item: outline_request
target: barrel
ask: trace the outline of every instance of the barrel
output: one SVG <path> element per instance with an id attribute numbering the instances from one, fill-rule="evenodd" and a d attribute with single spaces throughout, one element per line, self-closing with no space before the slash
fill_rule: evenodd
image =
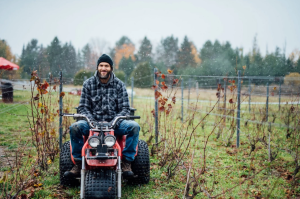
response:
<path id="1" fill-rule="evenodd" d="M 5 103 L 12 103 L 13 101 L 13 85 L 11 83 L 5 82 L 6 83 L 2 82 L 1 85 L 2 97 L 2 101 Z"/>

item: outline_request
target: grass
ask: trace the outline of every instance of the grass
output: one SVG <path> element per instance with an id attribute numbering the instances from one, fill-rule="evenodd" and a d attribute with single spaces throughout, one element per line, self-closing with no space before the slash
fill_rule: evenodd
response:
<path id="1" fill-rule="evenodd" d="M 214 132 L 208 141 L 207 150 L 207 170 L 203 176 L 206 181 L 207 190 L 213 189 L 212 195 L 218 194 L 234 185 L 238 185 L 245 177 L 250 175 L 255 171 L 257 172 L 264 168 L 254 179 L 250 180 L 225 194 L 224 197 L 243 198 L 247 191 L 251 197 L 258 195 L 264 197 L 268 196 L 271 198 L 282 198 L 286 197 L 288 192 L 291 188 L 291 183 L 289 176 L 293 170 L 293 159 L 289 154 L 283 151 L 279 151 L 278 157 L 271 163 L 267 162 L 268 156 L 267 149 L 259 143 L 255 152 L 250 155 L 250 150 L 249 141 L 246 136 L 248 134 L 254 134 L 255 125 L 246 128 L 245 123 L 241 121 L 241 145 L 239 149 L 234 148 L 235 140 L 232 146 L 225 147 L 221 137 L 218 141 Z M 184 164 L 180 166 L 174 177 L 167 181 L 167 172 L 166 167 L 160 168 L 158 164 L 162 155 L 159 150 L 157 155 L 150 157 L 151 161 L 151 178 L 149 184 L 140 186 L 131 186 L 123 184 L 122 194 L 123 198 L 182 198 L 184 191 L 187 175 L 187 168 Z M 31 139 L 31 134 L 29 128 L 28 120 L 26 116 L 29 109 L 28 101 L 30 96 L 29 91 L 15 91 L 14 96 L 14 104 L 6 104 L 0 103 L 0 147 L 3 147 L 7 151 L 15 149 L 20 145 L 25 145 L 26 141 Z M 48 170 L 37 177 L 38 182 L 43 185 L 35 189 L 33 198 L 58 198 L 60 197 L 79 198 L 79 188 L 70 188 L 64 189 L 59 186 L 59 158 L 57 157 Z M 203 148 L 203 144 L 213 127 L 209 122 L 215 122 L 215 116 L 209 116 L 203 130 L 200 126 L 195 133 L 195 135 L 191 142 L 191 146 L 195 146 L 196 151 L 194 161 L 195 168 L 200 168 L 202 164 Z M 141 115 L 142 119 L 138 121 L 141 125 L 145 123 L 145 130 L 155 123 L 151 123 L 151 111 L 154 107 L 154 103 L 152 99 L 148 99 L 134 98 L 134 108 L 137 108 L 136 115 Z M 135 89 L 137 95 L 151 96 L 153 92 L 147 89 Z M 211 94 L 203 92 L 199 95 L 204 97 L 199 99 L 211 100 L 216 100 L 215 93 Z M 199 109 L 208 111 L 210 106 L 214 104 L 210 102 L 201 103 Z M 72 100 L 75 107 L 79 101 L 79 96 L 66 95 Z M 153 132 L 146 132 L 144 136 L 141 132 L 140 139 L 147 140 Z M 180 126 L 180 118 L 175 115 L 169 116 L 174 118 L 174 124 Z M 177 102 L 174 113 L 180 113 L 181 109 L 181 102 Z M 187 102 L 185 102 L 184 118 L 186 118 L 191 114 L 191 110 L 186 110 Z M 270 104 L 270 113 L 277 113 L 277 106 Z M 275 128 L 277 134 L 284 134 L 285 128 Z M 2 164 L 0 171 L 0 177 L 8 168 Z M 198 121 L 203 117 L 203 113 L 198 113 L 194 120 Z M 241 111 L 248 111 L 248 105 L 242 105 Z M 253 116 L 248 113 L 244 113 L 243 118 L 249 118 Z M 201 198 L 205 197 L 202 192 L 195 198 Z M 265 105 L 255 105 L 255 110 Z M 193 150 L 188 150 L 187 153 L 190 157 Z M 296 194 L 300 194 L 300 189 L 296 188 Z M 34 149 L 30 143 L 27 149 Z M 264 101 L 261 97 L 253 100 Z M 276 121 L 283 124 L 281 119 Z M 22 192 L 28 194 L 30 190 Z M 216 110 L 212 113 L 221 113 Z M 22 103 L 22 105 L 16 105 L 16 103 Z M 54 101 L 58 98 L 53 97 Z M 228 122 L 225 126 L 229 127 Z M 233 140 L 237 139 L 234 135 Z M 2 162 L 4 158 L 0 157 Z"/>

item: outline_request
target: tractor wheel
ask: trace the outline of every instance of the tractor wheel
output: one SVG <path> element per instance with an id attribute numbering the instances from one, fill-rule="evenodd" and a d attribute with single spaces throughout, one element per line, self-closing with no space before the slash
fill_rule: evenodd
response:
<path id="1" fill-rule="evenodd" d="M 134 161 L 131 163 L 131 167 L 135 177 L 133 178 L 128 179 L 128 183 L 131 184 L 145 184 L 149 183 L 150 177 L 150 163 L 148 146 L 146 142 L 142 140 L 139 140 L 138 145 L 138 151 L 137 156 L 136 156 Z"/>
<path id="2" fill-rule="evenodd" d="M 116 181 L 116 171 L 112 170 L 88 170 L 85 179 L 85 199 L 101 199 L 108 198 L 115 199 L 116 197 L 117 192 Z"/>
<path id="3" fill-rule="evenodd" d="M 60 160 L 59 164 L 60 174 L 60 184 L 66 186 L 74 186 L 79 185 L 79 182 L 73 178 L 65 177 L 64 174 L 66 171 L 70 171 L 73 168 L 74 164 L 72 161 L 71 157 L 70 148 L 70 141 L 68 141 L 63 144 L 63 145 L 60 152 Z"/>

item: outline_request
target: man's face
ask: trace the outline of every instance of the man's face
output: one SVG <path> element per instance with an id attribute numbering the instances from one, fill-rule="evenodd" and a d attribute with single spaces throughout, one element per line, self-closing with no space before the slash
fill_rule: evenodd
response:
<path id="1" fill-rule="evenodd" d="M 99 63 L 98 67 L 98 71 L 100 75 L 100 77 L 104 79 L 108 78 L 111 71 L 111 68 L 109 64 L 105 62 L 100 62 L 102 63 Z"/>

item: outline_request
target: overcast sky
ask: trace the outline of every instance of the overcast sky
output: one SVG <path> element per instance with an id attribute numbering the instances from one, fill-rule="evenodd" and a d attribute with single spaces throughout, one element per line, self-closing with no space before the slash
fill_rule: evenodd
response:
<path id="1" fill-rule="evenodd" d="M 182 1 L 170 0 L 153 0 L 149 1 L 137 0 L 104 0 L 32 0 L 0 0 L 0 39 L 6 40 L 15 54 L 21 55 L 22 46 L 27 44 L 32 38 L 38 39 L 39 43 L 48 46 L 56 35 L 63 43 L 71 41 L 76 49 L 80 49 L 93 39 L 105 45 L 104 49 L 114 46 L 116 41 L 124 35 L 128 36 L 138 47 L 144 36 L 148 37 L 154 46 L 157 46 L 161 39 L 171 35 L 178 37 L 181 44 L 185 35 L 194 43 L 199 50 L 207 40 L 218 40 L 222 43 L 228 41 L 235 47 L 243 47 L 246 53 L 252 48 L 253 39 L 256 34 L 261 53 L 265 54 L 267 45 L 269 52 L 273 52 L 276 46 L 283 48 L 286 41 L 286 55 L 296 48 L 300 49 L 300 0 L 186 0 Z"/>

